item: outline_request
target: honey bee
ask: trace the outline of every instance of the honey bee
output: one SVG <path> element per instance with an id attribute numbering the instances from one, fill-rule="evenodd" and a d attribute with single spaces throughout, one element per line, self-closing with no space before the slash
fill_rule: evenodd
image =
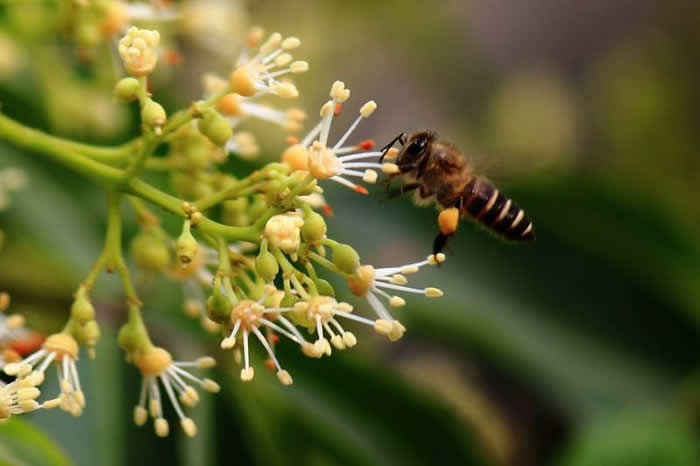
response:
<path id="1" fill-rule="evenodd" d="M 396 195 L 414 191 L 414 201 L 420 205 L 435 203 L 440 211 L 438 219 L 439 232 L 433 243 L 433 254 L 443 250 L 448 240 L 456 231 L 460 220 L 468 217 L 504 239 L 521 242 L 531 241 L 535 239 L 533 225 L 530 219 L 517 204 L 494 187 L 492 183 L 485 178 L 474 174 L 472 166 L 462 152 L 452 144 L 438 139 L 437 133 L 430 130 L 419 130 L 409 134 L 401 133 L 382 149 L 381 163 L 386 157 L 394 159 L 399 171 L 390 175 L 389 184 L 395 177 L 401 177 L 402 185 Z M 401 145 L 400 149 L 392 148 L 397 142 Z"/>

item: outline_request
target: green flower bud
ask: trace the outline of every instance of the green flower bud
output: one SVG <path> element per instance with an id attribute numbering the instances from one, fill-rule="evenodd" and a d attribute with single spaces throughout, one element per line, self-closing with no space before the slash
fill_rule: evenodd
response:
<path id="1" fill-rule="evenodd" d="M 261 250 L 255 261 L 255 269 L 257 274 L 267 283 L 271 283 L 279 272 L 279 265 L 273 254 L 266 250 Z"/>
<path id="2" fill-rule="evenodd" d="M 328 281 L 324 279 L 318 278 L 314 282 L 320 295 L 326 296 L 335 297 L 335 291 L 332 285 Z"/>
<path id="3" fill-rule="evenodd" d="M 170 264 L 170 252 L 166 243 L 160 236 L 152 233 L 141 233 L 132 240 L 131 247 L 131 253 L 135 263 L 140 267 L 146 270 L 154 272 L 163 272 Z"/>
<path id="4" fill-rule="evenodd" d="M 137 334 L 132 326 L 128 324 L 124 324 L 121 328 L 118 333 L 118 337 L 117 338 L 119 346 L 127 353 L 131 352 L 139 346 L 139 339 Z"/>
<path id="5" fill-rule="evenodd" d="M 327 231 L 327 227 L 325 221 L 321 215 L 309 209 L 305 212 L 304 223 L 301 231 L 303 239 L 309 243 L 316 243 L 324 237 Z"/>
<path id="6" fill-rule="evenodd" d="M 228 225 L 237 226 L 245 226 L 250 224 L 247 209 L 249 203 L 248 199 L 244 197 L 237 199 L 224 201 L 222 204 L 222 222 Z"/>
<path id="7" fill-rule="evenodd" d="M 264 185 L 263 190 L 267 195 L 269 199 L 273 200 L 281 193 L 284 188 L 283 184 L 280 180 L 274 179 L 269 181 Z"/>
<path id="8" fill-rule="evenodd" d="M 129 102 L 133 101 L 137 99 L 140 86 L 139 82 L 136 78 L 130 77 L 119 80 L 114 89 L 114 92 L 118 99 L 124 102 Z"/>
<path id="9" fill-rule="evenodd" d="M 85 292 L 79 291 L 71 307 L 71 318 L 81 325 L 94 319 L 95 315 L 95 310 Z"/>
<path id="10" fill-rule="evenodd" d="M 299 300 L 297 296 L 289 294 L 285 294 L 285 295 L 280 304 L 280 307 L 291 307 L 295 305 Z"/>
<path id="11" fill-rule="evenodd" d="M 145 125 L 153 128 L 162 126 L 165 124 L 167 117 L 165 110 L 161 105 L 151 99 L 147 99 L 141 111 L 141 115 L 142 121 Z"/>
<path id="12" fill-rule="evenodd" d="M 196 240 L 190 232 L 190 221 L 188 220 L 184 222 L 182 232 L 176 241 L 176 254 L 179 261 L 182 265 L 189 264 L 195 257 L 198 253 L 198 244 Z"/>
<path id="13" fill-rule="evenodd" d="M 83 330 L 83 335 L 84 339 L 83 343 L 89 346 L 95 346 L 101 335 L 101 331 L 99 325 L 96 320 L 91 320 L 84 325 Z"/>
<path id="14" fill-rule="evenodd" d="M 215 322 L 222 323 L 228 321 L 233 305 L 228 297 L 221 290 L 217 282 L 214 287 L 212 294 L 207 300 L 207 313 L 209 318 Z"/>
<path id="15" fill-rule="evenodd" d="M 341 271 L 348 273 L 354 273 L 357 268 L 360 264 L 360 259 L 358 254 L 351 246 L 344 244 L 339 244 L 332 247 L 332 261 Z"/>
<path id="16" fill-rule="evenodd" d="M 198 128 L 211 142 L 218 146 L 222 146 L 232 137 L 233 133 L 232 129 L 227 120 L 215 111 L 211 110 L 205 114 L 203 118 L 198 121 Z"/>
<path id="17" fill-rule="evenodd" d="M 196 171 L 204 169 L 210 164 L 212 159 L 211 154 L 211 146 L 208 144 L 196 144 L 187 144 L 185 148 L 185 168 L 191 171 Z"/>

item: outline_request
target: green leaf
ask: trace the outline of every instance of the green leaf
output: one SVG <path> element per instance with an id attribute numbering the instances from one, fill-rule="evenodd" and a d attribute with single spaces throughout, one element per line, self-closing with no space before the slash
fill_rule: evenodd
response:
<path id="1" fill-rule="evenodd" d="M 6 424 L 0 425 L 0 466 L 69 466 L 73 464 L 56 443 L 37 428 L 20 419 L 14 418 Z"/>

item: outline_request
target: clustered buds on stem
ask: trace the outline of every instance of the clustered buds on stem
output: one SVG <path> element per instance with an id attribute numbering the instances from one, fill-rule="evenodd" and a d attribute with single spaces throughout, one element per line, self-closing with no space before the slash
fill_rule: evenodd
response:
<path id="1" fill-rule="evenodd" d="M 128 74 L 113 88 L 117 98 L 125 102 L 139 101 L 143 134 L 133 145 L 132 159 L 115 161 L 114 166 L 125 173 L 118 186 L 128 186 L 139 229 L 131 242 L 131 258 L 144 275 L 164 274 L 183 283 L 187 316 L 198 317 L 206 330 L 221 335 L 220 348 L 231 351 L 241 367 L 240 380 L 250 383 L 255 377 L 251 344 L 263 349 L 266 366 L 284 386 L 294 381 L 277 357 L 276 346 L 282 337 L 296 344 L 304 355 L 317 359 L 356 346 L 359 341 L 348 325 L 363 324 L 396 342 L 407 330 L 386 308 L 405 306 L 404 293 L 421 294 L 431 299 L 443 295 L 439 288 L 409 288 L 407 275 L 445 260 L 442 254 L 428 256 L 425 260 L 397 267 L 378 268 L 362 262 L 359 253 L 350 245 L 330 239 L 326 219 L 314 209 L 331 214 L 319 183 L 328 179 L 366 195 L 367 189 L 352 178 L 371 184 L 377 182 L 379 173 L 392 174 L 399 170 L 393 162 L 380 163 L 381 152 L 374 150 L 373 140 L 346 144 L 361 121 L 371 116 L 378 107 L 372 99 L 361 106 L 355 120 L 335 143 L 328 142 L 332 123 L 351 94 L 342 81 L 332 83 L 328 100 L 320 109 L 320 120 L 301 140 L 290 135 L 280 163 L 271 163 L 241 178 L 219 167 L 231 151 L 245 158 L 259 151 L 252 134 L 238 131 L 237 126 L 247 118 L 263 119 L 291 132 L 299 130 L 307 114 L 296 108 L 279 109 L 258 101 L 261 97 L 295 98 L 299 93 L 288 77 L 308 71 L 308 63 L 294 59 L 291 53 L 301 45 L 299 39 L 252 29 L 245 48 L 226 78 L 206 77 L 204 98 L 168 118 L 164 108 L 150 97 L 147 80 L 158 62 L 159 32 L 131 27 L 119 42 L 119 53 Z M 206 356 L 193 361 L 174 361 L 169 351 L 152 343 L 141 314 L 142 305 L 121 252 L 121 194 L 111 193 L 106 245 L 103 254 L 76 292 L 65 329 L 48 337 L 37 351 L 24 358 L 8 352 L 4 342 L 24 331 L 21 317 L 4 315 L 10 298 L 0 293 L 0 367 L 16 380 L 0 387 L 0 421 L 34 409 L 58 407 L 77 416 L 86 408 L 77 365 L 82 345 L 93 358 L 100 331 L 89 290 L 102 268 L 118 270 L 127 295 L 128 319 L 118 332 L 118 343 L 143 377 L 133 422 L 141 426 L 152 416 L 157 436 L 167 436 L 170 429 L 163 410 L 166 399 L 173 408 L 186 435 L 195 436 L 197 427 L 184 410 L 200 401 L 196 387 L 216 393 L 220 387 L 211 379 L 195 377 L 189 370 L 211 368 L 215 361 Z M 377 318 L 360 315 L 352 304 L 340 300 L 332 283 L 318 273 L 321 268 L 344 279 L 351 293 L 367 301 Z M 137 192 L 142 172 L 149 169 L 167 171 L 176 198 L 150 187 L 146 194 Z M 185 218 L 179 236 L 172 238 L 142 201 L 151 201 Z M 51 364 L 57 368 L 60 392 L 56 397 L 39 403 L 39 388 Z M 440 217 L 440 228 L 447 231 L 456 220 L 448 208 Z M 150 157 L 156 146 L 168 149 L 166 156 Z M 123 24 L 114 10 L 112 19 Z"/>

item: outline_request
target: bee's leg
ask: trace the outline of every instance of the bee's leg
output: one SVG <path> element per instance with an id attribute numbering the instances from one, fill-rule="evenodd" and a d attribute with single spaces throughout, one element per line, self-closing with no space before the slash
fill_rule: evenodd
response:
<path id="1" fill-rule="evenodd" d="M 435 255 L 443 251 L 448 241 L 453 235 L 447 235 L 440 233 L 438 233 L 433 242 L 432 253 Z"/>
<path id="2" fill-rule="evenodd" d="M 388 151 L 397 141 L 401 143 L 403 145 L 405 142 L 405 137 L 406 137 L 405 133 L 401 133 L 397 136 L 389 143 L 381 149 L 382 155 L 379 160 L 379 163 L 382 163 Z"/>

